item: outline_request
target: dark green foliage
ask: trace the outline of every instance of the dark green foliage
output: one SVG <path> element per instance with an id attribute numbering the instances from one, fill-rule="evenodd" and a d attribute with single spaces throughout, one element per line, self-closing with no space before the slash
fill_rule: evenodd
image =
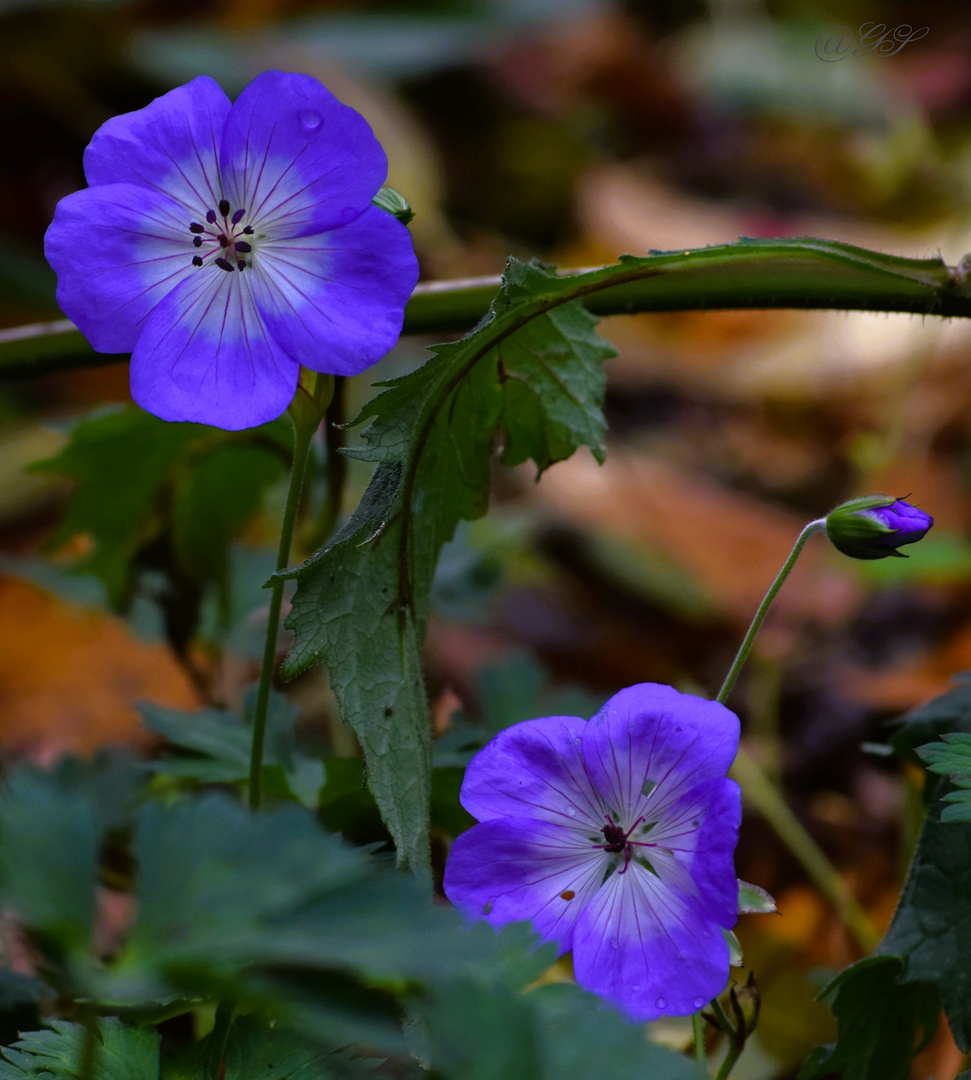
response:
<path id="1" fill-rule="evenodd" d="M 418 869 L 427 866 L 431 760 L 430 733 L 420 659 L 433 577 L 441 547 L 452 538 L 459 521 L 478 518 L 487 511 L 493 450 L 500 438 L 502 463 L 513 466 L 532 458 L 539 472 L 586 444 L 601 458 L 605 424 L 601 410 L 604 388 L 603 362 L 614 350 L 594 332 L 596 320 L 569 294 L 577 285 L 540 266 L 511 261 L 490 312 L 471 335 L 458 342 L 435 347 L 433 359 L 415 373 L 395 381 L 363 410 L 355 423 L 366 423 L 364 448 L 355 455 L 376 465 L 369 489 L 345 526 L 320 553 L 286 576 L 299 580 L 288 625 L 296 635 L 283 670 L 286 678 L 326 660 L 344 719 L 354 728 L 365 754 L 369 784 L 397 846 L 399 860 Z"/>
<path id="2" fill-rule="evenodd" d="M 431 760 L 430 735 L 420 657 L 430 590 L 439 553 L 461 520 L 479 518 L 487 509 L 492 455 L 496 437 L 504 439 L 503 461 L 511 466 L 532 457 L 540 471 L 585 443 L 600 455 L 605 426 L 600 409 L 604 386 L 602 362 L 613 350 L 594 333 L 595 320 L 576 302 L 554 307 L 550 299 L 563 284 L 541 267 L 511 262 L 499 297 L 481 327 L 460 342 L 436 347 L 434 359 L 410 376 L 396 380 L 361 412 L 366 447 L 356 455 L 377 465 L 371 483 L 355 513 L 322 552 L 288 575 L 299 581 L 288 626 L 296 632 L 293 648 L 283 668 L 286 678 L 326 659 L 343 718 L 352 725 L 364 750 L 370 786 L 404 863 L 420 868 L 427 866 Z"/>
<path id="3" fill-rule="evenodd" d="M 971 732 L 971 672 L 964 672 L 953 676 L 955 687 L 944 694 L 908 713 L 899 722 L 892 741 L 897 753 L 912 754 L 917 747 L 939 738 L 946 733 L 959 732 Z"/>
<path id="4" fill-rule="evenodd" d="M 86 1032 L 83 1025 L 53 1020 L 51 1030 L 26 1032 L 16 1044 L 1 1051 L 5 1060 L 0 1060 L 0 1080 L 24 1080 L 29 1077 L 42 1077 L 46 1080 L 79 1080 L 83 1076 L 82 1067 Z M 154 1029 L 129 1027 L 111 1018 L 99 1021 L 94 1076 L 91 1080 L 158 1080 L 160 1068 L 159 1054 L 160 1038 Z"/>
<path id="5" fill-rule="evenodd" d="M 899 956 L 868 957 L 846 969 L 821 992 L 820 998 L 832 998 L 831 1006 L 839 1024 L 836 1046 L 816 1048 L 799 1074 L 799 1080 L 823 1080 L 828 1077 L 837 1077 L 841 1080 L 908 1080 L 912 1057 L 933 1037 L 938 1022 L 939 1000 L 933 988 L 924 983 L 900 981 L 904 965 Z"/>
<path id="6" fill-rule="evenodd" d="M 201 784 L 230 784 L 248 781 L 253 718 L 257 693 L 255 687 L 245 695 L 244 722 L 229 712 L 211 709 L 193 712 L 165 708 L 151 703 L 142 703 L 139 708 L 145 727 L 164 738 L 178 751 L 150 764 L 151 769 L 161 776 L 194 781 Z M 293 728 L 296 712 L 281 694 L 271 692 L 267 717 L 267 730 L 264 757 L 264 782 L 268 794 L 300 801 L 315 808 L 324 778 L 323 764 L 298 752 L 294 742 Z"/>
<path id="7" fill-rule="evenodd" d="M 966 1052 L 971 1046 L 971 822 L 942 822 L 941 814 L 947 804 L 938 799 L 930 806 L 892 924 L 881 946 L 881 952 L 901 956 L 906 964 L 900 981 L 907 983 L 924 982 L 936 985 L 956 1042 Z"/>
<path id="8" fill-rule="evenodd" d="M 189 588 L 215 584 L 224 607 L 228 604 L 227 545 L 259 505 L 266 487 L 281 475 L 289 448 L 289 432 L 285 419 L 242 434 L 224 432 L 203 425 L 165 422 L 137 408 L 102 410 L 75 425 L 65 448 L 52 458 L 34 464 L 33 469 L 64 474 L 78 482 L 61 524 L 49 541 L 53 549 L 80 533 L 90 536 L 94 549 L 75 563 L 75 570 L 92 574 L 104 582 L 112 605 L 125 610 L 132 596 L 140 569 L 159 569 Z"/>
<path id="9" fill-rule="evenodd" d="M 955 732 L 943 735 L 940 742 L 927 744 L 917 749 L 918 756 L 927 763 L 928 771 L 947 777 L 959 790 L 950 791 L 943 795 L 943 801 L 947 804 L 940 815 L 943 822 L 971 822 L 971 733 Z"/>

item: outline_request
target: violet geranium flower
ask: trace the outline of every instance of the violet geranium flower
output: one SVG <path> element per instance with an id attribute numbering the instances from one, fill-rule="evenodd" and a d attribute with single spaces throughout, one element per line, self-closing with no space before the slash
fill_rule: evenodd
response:
<path id="1" fill-rule="evenodd" d="M 726 775 L 738 748 L 739 720 L 722 704 L 679 693 L 669 686 L 641 683 L 613 696 L 592 720 L 558 716 L 525 721 L 501 732 L 469 763 L 461 791 L 461 803 L 481 822 L 455 839 L 445 871 L 445 894 L 466 914 L 497 926 L 528 919 L 541 938 L 573 952 L 574 975 L 581 986 L 618 1005 L 636 1022 L 695 1012 L 724 989 L 729 973 L 729 949 L 723 932 L 736 924 L 739 890 L 732 862 L 741 814 L 740 789 Z"/>
<path id="2" fill-rule="evenodd" d="M 83 157 L 89 187 L 61 200 L 45 239 L 46 254 L 58 277 L 57 302 L 99 352 L 131 352 L 131 392 L 136 402 L 162 419 L 201 422 L 236 431 L 279 417 L 295 393 L 300 365 L 322 373 L 354 374 L 377 362 L 398 340 L 405 304 L 417 279 L 417 264 L 407 228 L 371 202 L 386 177 L 387 159 L 366 121 L 310 76 L 269 71 L 254 79 L 233 105 L 215 81 L 202 75 L 135 112 L 112 118 L 96 132 Z"/>

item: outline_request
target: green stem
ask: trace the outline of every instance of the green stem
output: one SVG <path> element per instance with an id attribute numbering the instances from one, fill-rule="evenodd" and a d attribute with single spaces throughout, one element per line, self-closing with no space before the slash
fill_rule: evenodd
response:
<path id="1" fill-rule="evenodd" d="M 717 701 L 724 704 L 731 693 L 741 669 L 748 657 L 757 634 L 763 622 L 771 604 L 796 562 L 804 546 L 811 536 L 825 528 L 825 519 L 817 519 L 806 525 L 800 533 L 789 556 L 764 597 L 752 621 L 735 658 L 716 697 Z"/>
<path id="2" fill-rule="evenodd" d="M 728 1016 L 717 997 L 709 1003 L 712 1010 L 718 1020 L 722 1030 L 732 1041 L 736 1038 L 736 1026 Z"/>
<path id="3" fill-rule="evenodd" d="M 747 802 L 766 820 L 823 894 L 835 907 L 846 925 L 866 953 L 872 952 L 879 939 L 879 934 L 834 866 L 788 806 L 781 792 L 749 754 L 741 747 L 729 775 L 740 784 Z M 806 525 L 799 535 L 787 560 L 770 587 L 756 613 L 718 694 L 716 700 L 724 704 L 730 695 L 770 606 L 810 537 L 825 528 L 825 519 L 818 519 Z"/>
<path id="4" fill-rule="evenodd" d="M 707 1077 L 706 1056 L 704 1035 L 703 1018 L 700 1012 L 692 1013 L 692 1027 L 694 1043 L 694 1048 L 700 1076 Z"/>
<path id="5" fill-rule="evenodd" d="M 206 1071 L 208 1080 L 220 1080 L 233 1014 L 235 1010 L 235 1003 L 227 1000 L 222 1000 L 217 1007 L 214 1025 L 210 1038 L 209 1057 Z"/>
<path id="6" fill-rule="evenodd" d="M 283 579 L 274 579 L 272 586 L 267 630 L 254 719 L 249 780 L 249 806 L 256 810 L 261 804 L 263 760 L 268 704 L 274 668 L 284 583 Z M 286 569 L 289 561 L 292 538 L 312 440 L 315 428 L 309 423 L 302 423 L 291 414 L 294 431 L 293 458 L 276 565 L 277 572 Z"/>
<path id="7" fill-rule="evenodd" d="M 742 1051 L 742 1047 L 733 1042 L 730 1046 L 727 1056 L 723 1061 L 717 1075 L 716 1080 L 727 1080 L 731 1072 L 738 1060 Z"/>
<path id="8" fill-rule="evenodd" d="M 909 312 L 947 317 L 971 317 L 971 290 L 962 267 L 948 267 L 940 258 L 921 260 L 896 257 L 833 241 L 800 238 L 753 240 L 695 250 L 659 253 L 638 264 L 622 263 L 605 271 L 562 271 L 562 277 L 579 277 L 577 297 L 596 315 L 689 310 L 802 308 Z M 64 319 L 0 331 L 0 378 L 35 377 L 55 371 L 127 361 L 127 354 L 95 354 L 74 324 Z M 437 334 L 470 328 L 485 314 L 499 287 L 499 277 L 423 283 L 417 287 L 406 308 L 403 333 Z"/>
<path id="9" fill-rule="evenodd" d="M 79 1073 L 80 1080 L 95 1080 L 98 1052 L 100 1044 L 98 1033 L 98 1020 L 94 1013 L 88 1012 L 84 1019 L 84 1033 L 82 1047 L 82 1052 Z"/>

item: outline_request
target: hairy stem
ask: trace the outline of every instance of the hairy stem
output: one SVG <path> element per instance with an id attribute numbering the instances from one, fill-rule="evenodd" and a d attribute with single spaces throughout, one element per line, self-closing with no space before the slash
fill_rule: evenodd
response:
<path id="1" fill-rule="evenodd" d="M 263 760 L 269 697 L 274 670 L 284 583 L 283 579 L 273 579 L 267 629 L 253 728 L 249 781 L 249 806 L 256 810 L 261 804 Z M 293 459 L 280 538 L 276 567 L 277 572 L 286 569 L 289 561 L 292 538 L 312 440 L 315 428 L 308 423 L 302 423 L 291 414 L 294 431 Z"/>

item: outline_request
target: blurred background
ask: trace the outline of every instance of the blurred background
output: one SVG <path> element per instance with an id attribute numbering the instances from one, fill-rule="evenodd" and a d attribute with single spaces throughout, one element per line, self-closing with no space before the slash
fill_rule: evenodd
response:
<path id="1" fill-rule="evenodd" d="M 971 250 L 971 13 L 964 4 L 714 0 L 463 0 L 328 3 L 323 0 L 0 0 L 0 328 L 59 317 L 41 239 L 59 198 L 84 185 L 81 152 L 98 125 L 203 72 L 233 95 L 267 67 L 310 72 L 368 118 L 390 156 L 390 180 L 417 210 L 412 229 L 425 280 L 499 273 L 509 253 L 576 267 L 614 261 L 619 254 L 728 242 L 739 236 L 815 236 L 954 263 Z M 902 315 L 749 311 L 626 317 L 602 323 L 619 356 L 609 363 L 607 464 L 582 451 L 535 482 L 532 470 L 496 470 L 492 513 L 461 531 L 443 555 L 425 659 L 442 766 L 436 772 L 437 861 L 466 820 L 457 804 L 456 729 L 484 731 L 554 709 L 589 716 L 612 691 L 652 679 L 710 695 L 718 688 L 751 615 L 804 522 L 863 491 L 908 495 L 938 522 L 908 559 L 854 564 L 815 540 L 781 594 L 734 698 L 749 744 L 882 928 L 889 921 L 918 824 L 919 780 L 883 754 L 890 719 L 946 689 L 953 674 L 971 667 L 971 326 Z M 146 566 L 134 566 L 131 593 L 112 609 L 97 581 L 69 570 L 86 549 L 83 534 L 42 557 L 72 490 L 69 481 L 23 468 L 65 445 L 65 423 L 127 396 L 127 369 L 109 365 L 0 386 L 0 749 L 42 760 L 118 742 L 152 750 L 132 705 L 141 698 L 181 707 L 237 702 L 258 668 L 264 582 L 283 499 L 277 482 L 233 542 L 223 596 L 202 595 L 192 632 L 173 649 L 171 617 Z M 814 997 L 833 972 L 859 955 L 837 919 L 764 823 L 745 818 L 737 871 L 775 894 L 782 916 L 744 916 L 738 932 L 763 994 L 762 1025 L 736 1071 L 739 1080 L 784 1080 L 834 1027 Z M 383 837 L 356 768 L 353 738 L 335 717 L 324 674 L 313 671 L 287 689 L 301 709 L 301 737 L 329 758 L 322 817 L 358 841 Z M 832 25 L 854 33 L 868 21 L 928 31 L 893 53 L 834 58 L 824 50 Z M 954 1077 L 962 1060 L 944 1027 L 915 1067 L 914 1077 Z M 404 372 L 422 362 L 427 341 L 406 338 L 372 378 Z M 346 386 L 346 417 L 373 394 L 367 377 Z M 344 510 L 353 506 L 368 477 L 351 464 Z"/>

